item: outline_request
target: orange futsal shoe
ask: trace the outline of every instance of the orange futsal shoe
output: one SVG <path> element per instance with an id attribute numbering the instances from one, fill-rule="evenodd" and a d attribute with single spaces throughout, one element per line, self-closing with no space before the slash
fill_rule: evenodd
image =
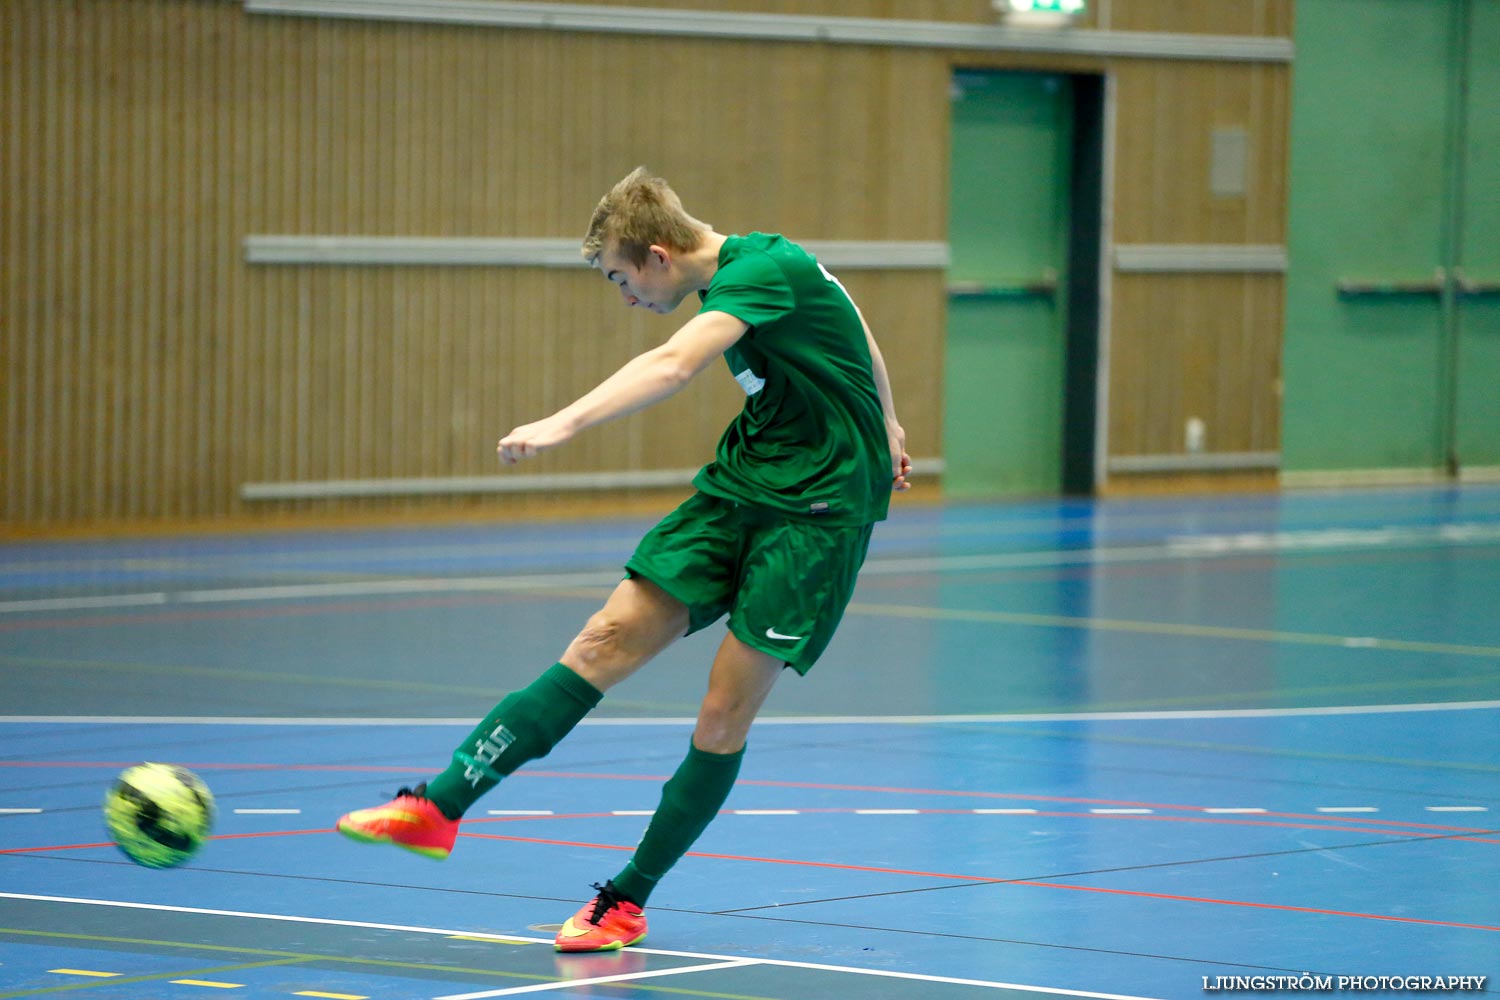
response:
<path id="1" fill-rule="evenodd" d="M 582 952 L 615 950 L 637 944 L 645 938 L 647 933 L 647 921 L 641 907 L 618 896 L 610 883 L 604 886 L 593 885 L 600 893 L 564 923 L 555 938 L 555 949 L 560 952 Z"/>
<path id="2" fill-rule="evenodd" d="M 451 853 L 460 823 L 445 816 L 436 805 L 423 795 L 427 787 L 423 784 L 414 789 L 402 788 L 391 802 L 373 808 L 354 811 L 341 817 L 337 824 L 338 831 L 351 839 L 365 843 L 389 843 L 435 860 L 445 860 Z"/>

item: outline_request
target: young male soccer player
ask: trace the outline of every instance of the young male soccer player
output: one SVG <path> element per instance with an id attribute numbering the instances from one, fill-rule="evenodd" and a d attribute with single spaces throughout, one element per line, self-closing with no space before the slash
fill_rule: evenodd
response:
<path id="1" fill-rule="evenodd" d="M 505 697 L 458 748 L 445 771 L 385 805 L 341 817 L 337 829 L 358 841 L 392 843 L 439 860 L 449 855 L 464 811 L 524 762 L 544 756 L 616 685 L 677 639 L 728 615 L 728 632 L 717 650 L 686 758 L 663 789 L 661 800 L 631 861 L 562 927 L 555 940 L 558 951 L 602 951 L 639 943 L 647 932 L 643 906 L 663 875 L 685 854 L 721 807 L 737 777 L 750 725 L 785 665 L 804 675 L 826 647 L 848 602 L 875 522 L 886 517 L 891 489 L 905 490 L 910 466 L 884 363 L 866 323 L 841 285 L 806 250 L 778 235 L 725 236 L 687 214 L 667 183 L 638 167 L 599 201 L 583 245 L 583 255 L 618 289 L 626 304 L 666 315 L 695 291 L 702 299 L 701 311 L 663 344 L 636 357 L 583 397 L 544 419 L 515 428 L 498 443 L 499 458 L 509 465 L 564 443 L 587 427 L 642 409 L 674 393 L 721 355 L 747 398 L 743 410 L 723 434 L 714 459 L 693 480 L 697 492 L 648 533 L 625 566 L 625 578 L 553 665 L 532 684 Z"/>

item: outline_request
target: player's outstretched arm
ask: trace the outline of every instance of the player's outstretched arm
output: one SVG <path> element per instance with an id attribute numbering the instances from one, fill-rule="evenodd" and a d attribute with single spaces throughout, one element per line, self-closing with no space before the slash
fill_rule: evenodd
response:
<path id="1" fill-rule="evenodd" d="M 499 441 L 497 453 L 507 466 L 561 444 L 588 427 L 638 411 L 676 393 L 748 331 L 746 323 L 724 312 L 711 311 L 698 314 L 663 344 L 632 359 L 583 397 L 549 417 L 515 428 Z"/>
<path id="2" fill-rule="evenodd" d="M 905 432 L 896 414 L 894 400 L 887 369 L 881 352 L 868 323 L 856 306 L 865 335 L 872 362 L 873 375 L 883 411 L 891 456 L 893 477 L 892 488 L 898 492 L 910 489 L 909 475 L 912 467 L 905 446 Z"/>

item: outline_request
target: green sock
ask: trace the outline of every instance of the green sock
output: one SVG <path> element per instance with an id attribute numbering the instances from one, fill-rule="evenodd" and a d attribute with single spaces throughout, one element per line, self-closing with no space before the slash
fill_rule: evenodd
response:
<path id="1" fill-rule="evenodd" d="M 612 881 L 615 890 L 642 907 L 660 879 L 690 848 L 721 808 L 736 780 L 745 749 L 729 754 L 710 753 L 690 744 L 688 755 L 664 787 L 660 803 L 632 859 Z"/>
<path id="2" fill-rule="evenodd" d="M 428 783 L 425 794 L 445 815 L 456 819 L 502 779 L 528 761 L 543 757 L 602 699 L 602 693 L 573 670 L 558 662 L 525 689 L 513 692 L 500 701 L 454 753 L 449 768 Z"/>

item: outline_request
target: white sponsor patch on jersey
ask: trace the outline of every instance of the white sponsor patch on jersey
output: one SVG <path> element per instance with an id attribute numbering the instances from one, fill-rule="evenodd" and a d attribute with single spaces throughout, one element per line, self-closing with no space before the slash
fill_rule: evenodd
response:
<path id="1" fill-rule="evenodd" d="M 734 376 L 735 380 L 739 383 L 747 395 L 753 395 L 761 391 L 765 385 L 765 380 L 755 375 L 752 370 L 747 368 Z"/>

